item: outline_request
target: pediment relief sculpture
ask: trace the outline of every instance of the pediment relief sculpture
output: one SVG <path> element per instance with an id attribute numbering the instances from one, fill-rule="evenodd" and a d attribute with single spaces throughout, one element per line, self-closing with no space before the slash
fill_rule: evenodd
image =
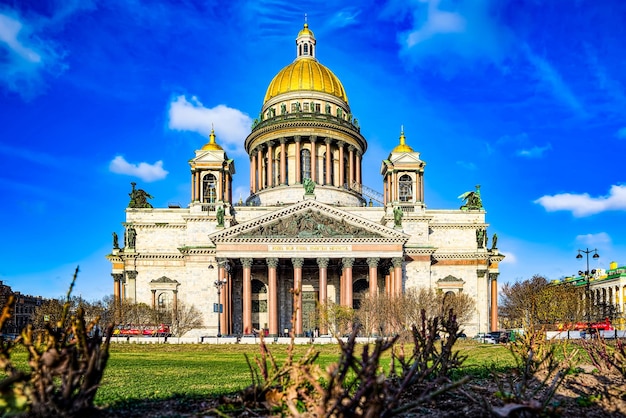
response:
<path id="1" fill-rule="evenodd" d="M 261 225 L 241 235 L 241 237 L 248 238 L 256 237 L 273 238 L 365 238 L 380 237 L 382 236 L 373 232 L 347 223 L 344 219 L 339 220 L 325 216 L 319 212 L 310 209 L 306 211 L 294 214 L 288 217 L 272 223 Z"/>

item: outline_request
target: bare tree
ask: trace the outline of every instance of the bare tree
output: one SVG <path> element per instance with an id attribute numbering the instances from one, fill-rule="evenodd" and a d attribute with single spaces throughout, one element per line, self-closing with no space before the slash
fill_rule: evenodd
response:
<path id="1" fill-rule="evenodd" d="M 201 314 L 194 305 L 187 305 L 182 301 L 178 301 L 177 305 L 177 309 L 174 314 L 173 331 L 178 337 L 181 337 L 190 330 L 203 327 L 203 323 Z"/>
<path id="2" fill-rule="evenodd" d="M 584 307 L 582 302 L 585 288 L 568 283 L 552 283 L 542 276 L 536 275 L 529 279 L 511 284 L 505 284 L 502 289 L 499 314 L 507 323 L 511 327 L 521 327 L 533 329 L 554 327 L 559 323 L 573 322 L 583 320 L 584 316 Z"/>

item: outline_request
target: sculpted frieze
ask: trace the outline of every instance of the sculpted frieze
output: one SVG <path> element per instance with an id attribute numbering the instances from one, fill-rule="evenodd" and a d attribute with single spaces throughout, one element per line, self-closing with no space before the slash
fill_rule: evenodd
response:
<path id="1" fill-rule="evenodd" d="M 261 225 L 241 235 L 242 238 L 262 237 L 265 238 L 363 238 L 382 237 L 380 235 L 368 230 L 346 223 L 343 219 L 339 220 L 326 216 L 319 212 L 310 209 L 303 212 L 296 213 L 286 218 L 267 224 Z"/>

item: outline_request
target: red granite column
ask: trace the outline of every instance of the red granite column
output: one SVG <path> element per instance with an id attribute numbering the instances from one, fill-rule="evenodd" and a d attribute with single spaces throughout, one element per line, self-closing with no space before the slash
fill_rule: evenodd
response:
<path id="1" fill-rule="evenodd" d="M 345 306 L 349 307 L 353 307 L 353 290 L 352 273 L 352 269 L 355 259 L 353 258 L 343 258 L 342 262 L 344 273 L 345 288 L 346 292 L 345 297 Z"/>
<path id="2" fill-rule="evenodd" d="M 394 293 L 396 297 L 402 296 L 403 284 L 403 277 L 402 273 L 403 257 L 398 257 L 392 259 L 394 270 L 394 286 L 395 284 Z"/>
<path id="3" fill-rule="evenodd" d="M 258 149 L 257 160 L 258 170 L 257 168 L 258 178 L 258 182 L 257 189 L 260 190 L 264 189 L 265 185 L 265 183 L 263 177 L 263 147 L 259 145 Z"/>
<path id="4" fill-rule="evenodd" d="M 302 267 L 304 263 L 304 258 L 292 258 L 292 262 L 294 271 L 293 276 L 294 274 L 293 303 L 294 309 L 296 313 L 295 317 L 294 332 L 296 336 L 303 336 L 303 328 L 302 301 Z"/>
<path id="5" fill-rule="evenodd" d="M 273 146 L 274 145 L 273 141 L 269 141 L 268 143 L 267 162 L 267 187 L 269 188 L 273 187 L 274 183 L 273 178 L 273 151 L 274 153 Z"/>
<path id="6" fill-rule="evenodd" d="M 377 270 L 378 264 L 380 260 L 379 258 L 368 258 L 367 261 L 369 268 L 369 296 L 372 298 L 376 297 L 378 293 L 378 288 L 377 277 L 378 273 Z"/>
<path id="7" fill-rule="evenodd" d="M 491 314 L 490 323 L 491 321 L 490 328 L 491 331 L 496 331 L 499 329 L 498 322 L 497 289 L 497 279 L 498 273 L 489 273 L 489 277 L 491 286 L 491 297 L 490 316 Z"/>
<path id="8" fill-rule="evenodd" d="M 279 334 L 278 323 L 278 297 L 277 274 L 277 267 L 279 262 L 279 258 L 267 258 L 266 260 L 268 268 L 268 303 L 269 337 L 277 337 Z"/>

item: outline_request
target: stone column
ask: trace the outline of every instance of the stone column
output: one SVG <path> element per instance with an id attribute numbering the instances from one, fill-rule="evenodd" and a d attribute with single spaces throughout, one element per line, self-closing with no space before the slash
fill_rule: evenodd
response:
<path id="1" fill-rule="evenodd" d="M 317 262 L 319 270 L 319 306 L 325 307 L 327 303 L 327 270 L 329 262 L 329 258 L 318 258 Z M 320 327 L 320 334 L 326 334 L 327 332 L 326 328 L 327 327 L 324 326 Z"/>
<path id="2" fill-rule="evenodd" d="M 267 164 L 267 187 L 269 188 L 273 187 L 274 183 L 273 178 L 273 148 L 274 142 L 272 141 L 268 141 Z"/>
<path id="3" fill-rule="evenodd" d="M 294 310 L 296 311 L 294 328 L 294 332 L 296 336 L 303 336 L 302 294 L 302 267 L 304 263 L 304 258 L 292 258 L 292 262 L 294 271 L 293 273 L 294 277 L 293 300 Z"/>
<path id="4" fill-rule="evenodd" d="M 256 166 L 257 168 L 256 159 L 256 151 L 252 151 L 251 155 L 250 170 L 250 188 L 251 194 L 255 194 L 257 190 L 256 187 Z"/>
<path id="5" fill-rule="evenodd" d="M 191 172 L 191 202 L 195 202 L 196 201 L 196 197 L 195 190 L 196 185 L 195 170 L 192 169 Z"/>
<path id="6" fill-rule="evenodd" d="M 342 259 L 342 263 L 344 272 L 345 290 L 345 306 L 349 307 L 353 307 L 353 296 L 352 292 L 353 290 L 352 273 L 352 269 L 355 259 L 347 257 Z"/>
<path id="7" fill-rule="evenodd" d="M 227 317 L 227 308 L 226 303 L 227 299 L 226 295 L 228 287 L 224 285 L 221 290 L 218 308 L 218 315 L 220 315 L 220 328 L 219 332 L 224 335 L 224 334 L 228 334 L 227 330 L 228 328 L 226 319 Z M 223 281 L 226 276 L 226 272 L 224 267 L 220 266 L 218 270 L 218 279 L 220 282 Z"/>
<path id="8" fill-rule="evenodd" d="M 178 320 L 178 290 L 173 290 L 173 305 L 174 319 L 177 320 Z"/>
<path id="9" fill-rule="evenodd" d="M 317 138 L 316 136 L 312 136 L 310 137 L 311 147 L 311 178 L 314 182 L 319 183 L 317 173 L 317 153 L 316 142 Z"/>
<path id="10" fill-rule="evenodd" d="M 200 171 L 196 171 L 196 183 L 195 181 L 196 188 L 196 200 L 199 201 L 200 201 L 201 197 L 202 179 L 201 178 Z"/>
<path id="11" fill-rule="evenodd" d="M 354 152 L 356 148 L 353 146 L 349 146 L 349 154 L 348 165 L 349 163 L 348 172 L 348 180 L 349 184 L 348 188 L 351 189 L 354 182 Z"/>
<path id="12" fill-rule="evenodd" d="M 257 185 L 258 190 L 262 190 L 265 186 L 265 183 L 263 177 L 263 147 L 261 144 L 258 148 L 257 161 L 258 169 L 257 167 L 258 179 L 258 187 Z"/>
<path id="13" fill-rule="evenodd" d="M 226 191 L 225 196 L 224 198 L 226 202 L 231 203 L 232 201 L 232 193 L 231 188 L 230 173 L 227 171 L 225 171 L 225 187 Z"/>
<path id="14" fill-rule="evenodd" d="M 121 304 L 121 285 L 123 278 L 123 274 L 119 273 L 110 273 L 114 281 L 114 304 L 116 308 L 116 320 L 120 320 L 119 315 Z"/>
<path id="15" fill-rule="evenodd" d="M 388 275 L 389 279 L 388 282 L 388 286 L 386 290 L 389 298 L 393 298 L 394 294 L 395 285 L 394 284 L 394 269 L 393 265 L 389 265 L 388 268 Z"/>
<path id="16" fill-rule="evenodd" d="M 498 298 L 497 289 L 497 281 L 498 273 L 489 273 L 489 277 L 491 286 L 490 317 L 490 331 L 497 331 L 499 327 L 498 326 L 498 315 L 497 296 Z"/>
<path id="17" fill-rule="evenodd" d="M 243 292 L 242 299 L 243 313 L 242 317 L 243 321 L 243 333 L 248 334 L 252 333 L 252 302 L 251 279 L 251 267 L 253 262 L 253 258 L 242 258 L 241 263 L 243 267 Z"/>
<path id="18" fill-rule="evenodd" d="M 280 137 L 281 155 L 281 162 L 280 173 L 281 179 L 280 184 L 282 185 L 286 185 L 287 183 L 286 171 L 287 163 L 286 142 L 286 138 L 282 137 L 281 139 Z"/>
<path id="19" fill-rule="evenodd" d="M 355 165 L 356 171 L 356 181 L 360 184 L 358 185 L 362 185 L 361 165 L 361 161 L 362 155 L 361 151 L 357 150 L 356 155 L 356 167 Z"/>
<path id="20" fill-rule="evenodd" d="M 301 136 L 297 135 L 295 137 L 294 135 L 295 149 L 295 168 L 296 172 L 295 174 L 296 184 L 302 184 L 301 171 Z"/>
<path id="21" fill-rule="evenodd" d="M 379 258 L 368 258 L 367 261 L 369 268 L 369 296 L 372 298 L 378 295 L 378 291 L 377 274 L 378 274 L 377 270 L 378 264 L 380 260 Z"/>
<path id="22" fill-rule="evenodd" d="M 156 309 L 156 289 L 152 289 L 151 291 L 152 297 L 152 304 L 151 302 L 152 309 Z"/>
<path id="23" fill-rule="evenodd" d="M 126 284 L 126 292 L 123 291 L 122 295 L 122 299 L 126 299 L 128 296 L 132 301 L 133 303 L 137 302 L 136 295 L 136 279 L 139 272 L 132 270 L 130 271 L 126 271 L 126 276 L 125 280 Z"/>
<path id="24" fill-rule="evenodd" d="M 345 174 L 344 157 L 344 142 L 342 141 L 338 141 L 339 155 L 339 181 L 338 183 L 340 187 L 343 187 L 344 183 Z"/>
<path id="25" fill-rule="evenodd" d="M 331 149 L 331 142 L 332 142 L 331 138 L 327 138 L 325 139 L 326 149 L 326 158 L 325 162 L 326 170 L 325 184 L 328 185 L 332 185 L 332 181 L 331 172 L 332 172 L 331 165 L 332 160 Z"/>
<path id="26" fill-rule="evenodd" d="M 278 297 L 277 274 L 277 267 L 279 262 L 279 258 L 267 258 L 266 260 L 268 268 L 268 303 L 269 337 L 276 337 L 279 335 L 278 322 Z"/>
<path id="27" fill-rule="evenodd" d="M 392 259 L 392 262 L 394 270 L 394 283 L 395 287 L 394 292 L 396 297 L 399 297 L 402 293 L 403 287 L 403 283 L 402 266 L 404 261 L 402 257 L 397 257 Z"/>

